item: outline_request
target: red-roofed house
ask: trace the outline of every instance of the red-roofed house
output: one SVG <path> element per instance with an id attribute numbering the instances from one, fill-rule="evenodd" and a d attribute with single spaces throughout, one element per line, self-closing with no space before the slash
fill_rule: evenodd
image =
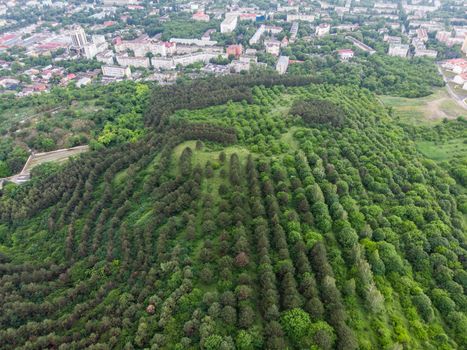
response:
<path id="1" fill-rule="evenodd" d="M 453 72 L 458 74 L 463 73 L 462 68 L 464 66 L 467 64 L 467 60 L 466 60 L 462 58 L 459 58 L 455 59 L 451 59 L 444 62 L 443 61 L 442 67 L 449 70 L 453 71 Z"/>
<path id="2" fill-rule="evenodd" d="M 13 39 L 17 37 L 17 35 L 13 34 L 6 34 L 1 37 L 0 38 L 0 43 L 3 43 L 9 40 Z"/>
<path id="3" fill-rule="evenodd" d="M 57 49 L 62 47 L 66 47 L 66 45 L 62 43 L 52 42 L 48 42 L 50 43 L 45 43 L 37 46 L 38 49 L 45 50 L 52 50 Z"/>
<path id="4" fill-rule="evenodd" d="M 199 11 L 201 12 L 197 12 L 192 15 L 192 19 L 196 21 L 198 21 L 209 22 L 210 18 L 209 15 L 205 14 L 206 13 Z"/>
<path id="5" fill-rule="evenodd" d="M 349 49 L 339 49 L 341 50 L 337 50 L 338 55 L 341 60 L 346 61 L 354 57 L 354 53 L 353 50 Z"/>
<path id="6" fill-rule="evenodd" d="M 45 91 L 47 90 L 47 86 L 44 84 L 37 84 L 33 86 L 34 91 L 39 92 Z"/>
<path id="7" fill-rule="evenodd" d="M 467 73 L 467 61 L 466 61 L 463 63 L 458 64 L 452 69 L 453 73 L 459 74 L 466 73 Z"/>
<path id="8" fill-rule="evenodd" d="M 237 58 L 242 55 L 243 51 L 243 47 L 240 43 L 240 45 L 231 45 L 227 47 L 226 52 L 228 56 L 232 55 L 236 57 Z"/>
<path id="9" fill-rule="evenodd" d="M 241 21 L 256 21 L 257 14 L 253 13 L 243 13 L 239 15 L 240 22 Z"/>

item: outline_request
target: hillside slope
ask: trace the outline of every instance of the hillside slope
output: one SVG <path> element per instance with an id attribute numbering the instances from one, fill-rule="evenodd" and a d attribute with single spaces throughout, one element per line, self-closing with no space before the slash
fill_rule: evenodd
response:
<path id="1" fill-rule="evenodd" d="M 253 80 L 201 82 L 155 90 L 145 123 L 153 130 L 142 140 L 87 154 L 69 164 L 65 169 L 29 187 L 6 193 L 0 200 L 0 301 L 0 343 L 3 349 L 83 348 L 104 349 L 261 349 L 401 349 L 459 349 L 467 347 L 467 317 L 466 229 L 459 203 L 466 189 L 435 163 L 422 157 L 404 130 L 392 124 L 388 113 L 368 91 L 336 86 L 310 84 L 305 78 Z"/>

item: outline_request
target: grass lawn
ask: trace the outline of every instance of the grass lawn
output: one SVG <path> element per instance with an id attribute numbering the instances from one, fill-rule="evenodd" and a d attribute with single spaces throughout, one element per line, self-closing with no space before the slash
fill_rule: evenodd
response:
<path id="1" fill-rule="evenodd" d="M 454 139 L 450 141 L 443 143 L 438 143 L 427 141 L 422 141 L 416 142 L 417 149 L 425 156 L 435 161 L 447 161 L 457 156 L 461 156 L 467 154 L 467 145 L 463 139 Z"/>
<path id="2" fill-rule="evenodd" d="M 199 164 L 203 169 L 207 161 L 210 161 L 214 163 L 219 163 L 219 155 L 221 151 L 211 150 L 205 145 L 202 150 L 196 150 L 196 141 L 186 141 L 175 147 L 173 152 L 172 161 L 173 166 L 174 164 L 173 172 L 174 176 L 178 171 L 178 164 L 181 154 L 186 147 L 190 147 L 193 152 L 193 166 Z M 241 162 L 245 162 L 248 156 L 251 153 L 247 148 L 235 145 L 236 146 L 229 146 L 222 149 L 222 150 L 226 155 L 226 164 L 228 164 L 230 157 L 233 153 L 237 154 Z"/>
<path id="3" fill-rule="evenodd" d="M 379 98 L 385 106 L 394 108 L 394 116 L 404 123 L 414 125 L 433 125 L 438 123 L 445 119 L 454 119 L 460 116 L 467 116 L 467 111 L 459 106 L 447 93 L 444 88 L 436 90 L 432 95 L 420 98 L 408 98 L 388 96 L 379 96 Z"/>

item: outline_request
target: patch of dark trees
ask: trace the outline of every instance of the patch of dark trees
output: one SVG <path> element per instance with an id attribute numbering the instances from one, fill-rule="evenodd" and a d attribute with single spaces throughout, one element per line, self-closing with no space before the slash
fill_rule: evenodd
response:
<path id="1" fill-rule="evenodd" d="M 345 113 L 339 106 L 328 100 L 314 98 L 302 101 L 295 101 L 290 111 L 291 114 L 300 116 L 305 123 L 310 126 L 326 125 L 330 125 L 334 127 L 342 127 L 345 122 Z"/>
<path id="2" fill-rule="evenodd" d="M 145 120 L 147 126 L 159 126 L 163 125 L 162 121 L 176 111 L 182 109 L 198 109 L 216 105 L 220 105 L 230 101 L 236 102 L 245 101 L 249 103 L 253 103 L 252 87 L 260 85 L 267 87 L 271 87 L 276 85 L 291 86 L 304 86 L 317 81 L 313 78 L 308 76 L 282 76 L 275 74 L 266 74 L 262 73 L 257 75 L 219 77 L 213 78 L 199 79 L 170 86 L 156 87 L 153 91 L 150 104 L 146 113 Z"/>

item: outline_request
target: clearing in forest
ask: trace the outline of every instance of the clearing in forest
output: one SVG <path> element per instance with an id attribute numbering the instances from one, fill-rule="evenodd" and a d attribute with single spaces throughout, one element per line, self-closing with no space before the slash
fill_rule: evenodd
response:
<path id="1" fill-rule="evenodd" d="M 394 116 L 398 118 L 404 123 L 414 125 L 419 125 L 429 123 L 431 124 L 440 122 L 444 119 L 455 119 L 461 116 L 467 116 L 467 111 L 460 107 L 447 93 L 444 89 L 438 89 L 431 95 L 420 98 L 409 98 L 386 96 L 380 96 L 380 99 L 386 107 L 392 107 L 394 111 Z"/>

